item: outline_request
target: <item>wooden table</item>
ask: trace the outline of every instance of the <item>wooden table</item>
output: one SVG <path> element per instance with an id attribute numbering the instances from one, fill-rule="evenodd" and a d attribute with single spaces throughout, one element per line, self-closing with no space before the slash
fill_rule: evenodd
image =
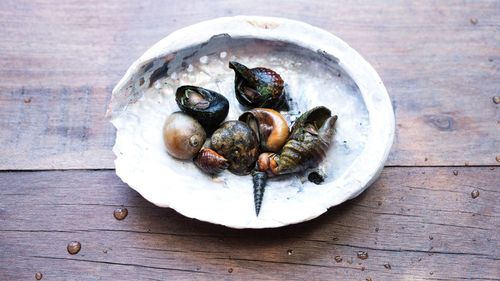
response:
<path id="1" fill-rule="evenodd" d="M 55 1 L 1 0 L 0 6 L 0 280 L 34 280 L 38 271 L 48 280 L 500 280 L 500 96 L 500 1 L 340 1 L 336 2 L 299 0 L 287 4 L 265 0 L 243 1 L 228 0 L 196 1 Z M 263 230 L 235 230 L 186 218 L 173 211 L 152 205 L 118 179 L 113 170 L 115 128 L 103 117 L 113 87 L 131 63 L 150 46 L 174 30 L 206 19 L 240 14 L 279 16 L 305 21 L 338 35 L 363 55 L 381 75 L 394 104 L 397 127 L 395 142 L 387 164 L 379 180 L 360 197 L 333 208 L 314 221 L 277 229 Z M 128 207 L 129 216 L 120 222 L 112 216 L 118 206 Z M 71 256 L 65 248 L 70 241 L 81 241 L 81 252 Z M 368 259 L 358 259 L 358 252 L 367 252 Z M 479 197 L 470 196 L 473 191 L 479 191 Z"/>

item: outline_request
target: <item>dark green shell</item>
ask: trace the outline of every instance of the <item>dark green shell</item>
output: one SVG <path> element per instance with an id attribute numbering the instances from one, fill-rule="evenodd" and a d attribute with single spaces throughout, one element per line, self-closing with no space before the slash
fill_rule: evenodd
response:
<path id="1" fill-rule="evenodd" d="M 323 160 L 327 153 L 334 131 L 334 125 L 338 116 L 331 116 L 330 110 L 325 107 L 320 106 L 312 109 L 301 115 L 294 124 L 289 139 L 282 149 L 281 153 L 275 157 L 279 170 L 279 174 L 285 174 L 303 171 L 316 166 Z"/>
<path id="2" fill-rule="evenodd" d="M 213 134 L 211 138 L 211 145 L 214 150 L 228 160 L 229 164 L 229 171 L 239 175 L 245 175 L 250 173 L 258 156 L 258 142 L 254 131 L 249 128 L 248 125 L 240 121 L 227 121 L 222 124 Z"/>

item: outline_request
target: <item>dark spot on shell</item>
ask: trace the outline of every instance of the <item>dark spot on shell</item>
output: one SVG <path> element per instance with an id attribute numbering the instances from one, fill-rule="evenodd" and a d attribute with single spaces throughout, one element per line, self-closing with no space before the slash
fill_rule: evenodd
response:
<path id="1" fill-rule="evenodd" d="M 144 65 L 141 67 L 144 73 L 145 72 L 146 72 L 150 70 L 154 65 L 154 60 L 150 62 L 149 63 Z"/>
<path id="2" fill-rule="evenodd" d="M 43 274 L 40 272 L 36 272 L 35 277 L 36 280 L 41 280 L 43 278 Z"/>
<path id="3" fill-rule="evenodd" d="M 477 189 L 475 191 L 474 189 L 471 193 L 471 197 L 474 199 L 477 199 L 475 198 L 479 197 L 480 193 Z"/>
<path id="4" fill-rule="evenodd" d="M 122 220 L 126 218 L 128 214 L 128 209 L 124 207 L 118 207 L 120 208 L 116 208 L 113 213 L 114 217 L 118 220 Z"/>
<path id="5" fill-rule="evenodd" d="M 385 268 L 390 270 L 391 269 L 391 265 L 388 263 L 384 264 L 384 266 Z"/>
<path id="6" fill-rule="evenodd" d="M 77 241 L 71 241 L 67 246 L 67 250 L 69 254 L 74 255 L 78 253 L 80 251 L 81 247 L 81 243 Z"/>
<path id="7" fill-rule="evenodd" d="M 357 257 L 362 260 L 364 260 L 368 259 L 368 253 L 364 251 L 358 251 L 357 253 Z"/>
<path id="8" fill-rule="evenodd" d="M 324 177 L 317 172 L 311 172 L 308 176 L 308 180 L 318 185 L 324 182 Z"/>
<path id="9" fill-rule="evenodd" d="M 336 256 L 334 257 L 335 261 L 335 262 L 339 263 L 343 261 L 343 258 L 340 256 Z"/>
<path id="10" fill-rule="evenodd" d="M 330 54 L 323 50 L 319 49 L 318 48 L 317 52 L 319 55 L 325 59 L 327 60 L 325 61 L 331 62 L 338 65 L 340 60 L 336 57 Z"/>
<path id="11" fill-rule="evenodd" d="M 169 61 L 167 57 L 163 65 L 159 68 L 154 71 L 153 72 L 150 77 L 149 80 L 149 87 L 150 87 L 159 79 L 166 76 L 168 72 L 169 68 L 169 64 L 170 60 Z"/>
<path id="12" fill-rule="evenodd" d="M 439 130 L 444 131 L 450 131 L 454 130 L 454 121 L 452 117 L 448 115 L 440 114 L 436 114 L 438 115 L 425 115 L 424 118 L 425 123 L 431 125 Z"/>

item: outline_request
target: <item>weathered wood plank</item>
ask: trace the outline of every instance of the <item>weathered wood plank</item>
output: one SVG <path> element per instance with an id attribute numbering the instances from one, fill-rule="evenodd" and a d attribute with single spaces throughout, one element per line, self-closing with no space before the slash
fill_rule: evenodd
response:
<path id="1" fill-rule="evenodd" d="M 319 218 L 309 222 L 279 229 L 261 230 L 235 230 L 186 218 L 169 209 L 164 209 L 153 206 L 124 184 L 110 171 L 0 172 L 0 274 L 8 280 L 30 280 L 38 270 L 44 274 L 44 280 L 107 280 L 119 278 L 134 280 L 249 280 L 331 280 L 332 276 L 337 280 L 474 280 L 500 280 L 500 211 L 499 168 L 386 168 L 377 182 L 358 198 L 332 209 Z M 113 210 L 122 204 L 129 209 L 129 216 L 120 222 L 113 218 Z M 66 251 L 67 243 L 74 240 L 82 242 L 82 251 L 72 257 Z M 357 251 L 367 251 L 368 259 L 364 260 L 357 258 Z M 479 197 L 473 199 L 470 194 L 474 190 L 480 191 Z M 342 262 L 335 262 L 336 256 L 342 257 Z"/>
<path id="2" fill-rule="evenodd" d="M 199 21 L 216 17 L 243 14 L 276 15 L 305 21 L 328 30 L 342 38 L 360 52 L 377 69 L 386 85 L 395 105 L 397 121 L 397 135 L 388 165 L 499 165 L 495 158 L 500 152 L 499 105 L 493 103 L 492 97 L 499 95 L 500 84 L 498 63 L 500 59 L 500 1 L 406 1 L 388 2 L 384 1 L 334 2 L 300 0 L 286 5 L 262 0 L 250 2 L 230 0 L 204 1 L 169 1 L 160 5 L 155 1 L 85 1 L 18 1 L 8 0 L 0 2 L 0 94 L 0 143 L 3 148 L 0 164 L 0 169 L 30 169 L 113 168 L 113 156 L 111 150 L 114 138 L 114 129 L 102 117 L 111 89 L 132 62 L 150 46 L 174 30 Z M 478 19 L 476 24 L 471 24 L 471 18 Z"/>

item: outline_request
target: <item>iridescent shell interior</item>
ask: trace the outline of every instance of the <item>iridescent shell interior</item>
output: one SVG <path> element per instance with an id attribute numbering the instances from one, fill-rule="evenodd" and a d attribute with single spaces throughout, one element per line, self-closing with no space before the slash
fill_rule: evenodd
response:
<path id="1" fill-rule="evenodd" d="M 391 104 L 380 80 L 369 64 L 343 42 L 339 52 L 321 47 L 321 42 L 316 46 L 297 43 L 301 40 L 300 36 L 290 41 L 287 37 L 273 35 L 272 32 L 288 32 L 295 24 L 317 33 L 317 29 L 301 23 L 282 19 L 253 17 L 234 17 L 211 21 L 205 28 L 216 26 L 213 31 L 229 29 L 228 32 L 212 34 L 206 39 L 177 48 L 183 37 L 177 34 L 162 40 L 133 65 L 113 92 L 113 97 L 108 114 L 117 129 L 116 143 L 114 149 L 117 158 L 115 162 L 117 174 L 127 183 L 155 205 L 170 207 L 189 217 L 237 228 L 254 228 L 277 227 L 314 218 L 333 206 L 357 195 L 373 181 L 380 171 L 387 156 L 393 136 L 394 122 Z M 290 111 L 282 113 L 290 125 L 302 113 L 313 107 L 321 105 L 328 107 L 338 118 L 335 135 L 325 160 L 315 169 L 326 176 L 325 181 L 319 185 L 309 182 L 307 176 L 311 170 L 298 174 L 273 178 L 268 182 L 260 215 L 255 217 L 251 176 L 238 176 L 226 171 L 216 176 L 205 175 L 190 161 L 181 161 L 173 158 L 166 153 L 162 137 L 162 126 L 168 115 L 179 110 L 175 100 L 175 89 L 182 85 L 194 85 L 213 90 L 225 96 L 229 100 L 230 108 L 227 120 L 236 120 L 245 110 L 234 97 L 234 72 L 228 68 L 228 62 L 234 60 L 251 67 L 267 67 L 281 74 L 290 97 Z M 354 65 L 351 69 L 342 61 L 352 51 L 365 65 Z M 204 27 L 202 23 L 183 31 L 186 36 Z M 227 29 L 227 21 L 244 25 L 248 30 L 235 26 Z M 368 71 L 359 76 L 354 70 L 368 66 Z M 358 81 L 369 76 L 375 86 Z M 384 137 L 373 140 L 378 134 Z M 388 111 L 377 114 L 377 110 Z M 385 125 L 385 131 L 378 132 Z M 376 163 L 362 163 L 370 160 Z"/>

